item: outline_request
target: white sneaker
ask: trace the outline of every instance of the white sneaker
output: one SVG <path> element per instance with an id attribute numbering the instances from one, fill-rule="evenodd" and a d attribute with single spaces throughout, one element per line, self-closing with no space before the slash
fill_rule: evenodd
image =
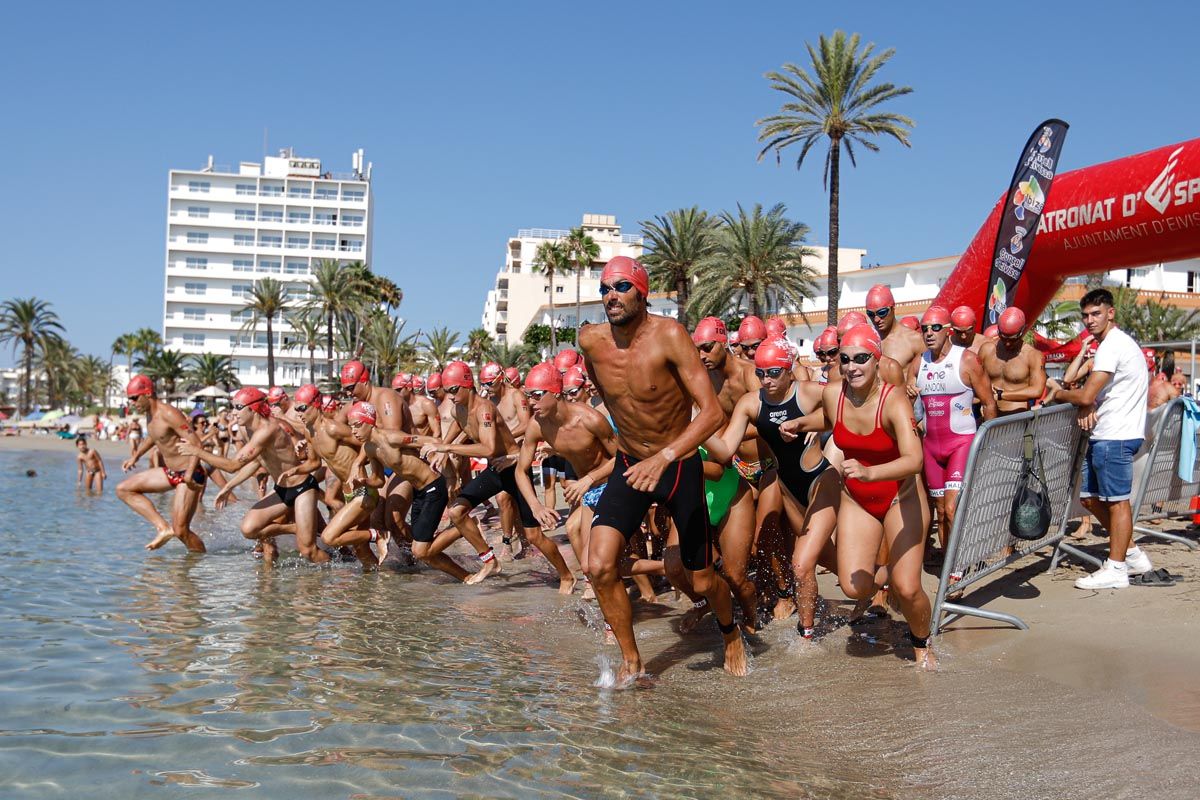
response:
<path id="1" fill-rule="evenodd" d="M 1126 558 L 1127 574 L 1133 576 L 1142 574 L 1151 571 L 1153 568 L 1150 560 L 1143 551 L 1139 549 L 1128 551 Z"/>
<path id="2" fill-rule="evenodd" d="M 1128 572 L 1114 567 L 1111 561 L 1106 560 L 1103 567 L 1090 575 L 1075 580 L 1075 587 L 1079 589 L 1091 590 L 1102 589 L 1113 589 L 1128 588 L 1129 584 Z"/>

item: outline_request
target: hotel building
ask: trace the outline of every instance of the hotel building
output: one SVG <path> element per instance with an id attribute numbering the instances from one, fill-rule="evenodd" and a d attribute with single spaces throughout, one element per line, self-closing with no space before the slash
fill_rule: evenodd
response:
<path id="1" fill-rule="evenodd" d="M 325 172 L 319 159 L 297 157 L 288 149 L 259 163 L 241 162 L 236 169 L 214 165 L 211 155 L 205 168 L 169 170 L 162 337 L 166 348 L 189 354 L 211 353 L 230 356 L 242 384 L 264 386 L 267 382 L 265 325 L 253 332 L 242 328 L 250 315 L 242 311 L 255 281 L 268 276 L 283 282 L 291 305 L 299 306 L 308 296 L 315 266 L 323 260 L 371 262 L 371 168 L 360 149 L 352 155 L 352 173 Z M 308 352 L 290 348 L 293 329 L 284 319 L 273 322 L 277 384 L 292 386 L 308 382 Z M 318 358 L 318 380 L 325 374 L 324 358 Z"/>

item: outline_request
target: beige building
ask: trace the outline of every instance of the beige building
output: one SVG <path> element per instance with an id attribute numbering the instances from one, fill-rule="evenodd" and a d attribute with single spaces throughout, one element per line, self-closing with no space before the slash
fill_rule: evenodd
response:
<path id="1" fill-rule="evenodd" d="M 550 292 L 547 276 L 533 271 L 533 262 L 538 246 L 547 241 L 555 241 L 568 236 L 569 230 L 536 229 L 521 229 L 506 244 L 504 266 L 496 275 L 494 287 L 488 291 L 482 316 L 482 325 L 497 342 L 514 343 L 520 341 L 527 327 L 535 322 L 547 324 L 553 319 L 562 327 L 575 327 L 576 280 L 574 275 L 555 276 L 554 316 L 548 312 Z M 583 214 L 582 227 L 600 248 L 599 258 L 583 273 L 580 283 L 580 297 L 585 301 L 598 297 L 600 273 L 604 264 L 615 256 L 641 257 L 643 237 L 623 234 L 614 215 Z"/>

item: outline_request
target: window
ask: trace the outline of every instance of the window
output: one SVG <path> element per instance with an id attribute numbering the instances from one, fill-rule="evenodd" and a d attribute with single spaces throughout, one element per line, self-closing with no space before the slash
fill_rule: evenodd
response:
<path id="1" fill-rule="evenodd" d="M 231 287 L 233 297 L 238 298 L 244 298 L 250 295 L 253 287 L 249 285 L 236 284 Z"/>
<path id="2" fill-rule="evenodd" d="M 343 201 L 354 202 L 363 202 L 366 193 L 362 190 L 352 190 L 347 188 L 343 190 L 342 197 Z"/>
<path id="3" fill-rule="evenodd" d="M 313 249 L 318 250 L 336 250 L 336 239 L 317 236 L 314 240 Z"/>
<path id="4" fill-rule="evenodd" d="M 349 227 L 359 227 L 363 226 L 364 218 L 362 215 L 348 215 L 343 215 L 342 224 Z"/>
<path id="5" fill-rule="evenodd" d="M 277 260 L 264 259 L 259 261 L 258 271 L 262 272 L 275 273 L 281 273 L 281 262 Z"/>
<path id="6" fill-rule="evenodd" d="M 1193 271 L 1188 271 L 1187 276 L 1186 291 L 1190 292 L 1194 292 L 1196 288 L 1196 277 L 1197 273 Z"/>
<path id="7" fill-rule="evenodd" d="M 187 282 L 184 286 L 184 293 L 190 295 L 205 295 L 207 286 L 206 283 L 192 282 Z"/>
<path id="8" fill-rule="evenodd" d="M 187 243 L 192 244 L 208 244 L 208 232 L 188 232 L 186 238 Z"/>
<path id="9" fill-rule="evenodd" d="M 360 241 L 342 240 L 341 245 L 341 249 L 344 251 L 356 252 L 362 250 L 362 242 Z"/>
<path id="10" fill-rule="evenodd" d="M 187 257 L 185 260 L 186 267 L 190 269 L 206 269 L 207 265 L 208 259 L 204 257 Z"/>
<path id="11" fill-rule="evenodd" d="M 252 312 L 245 310 L 236 310 L 234 311 L 230 311 L 230 321 L 232 322 L 243 323 L 249 321 L 253 316 Z"/>
<path id="12" fill-rule="evenodd" d="M 242 347 L 252 347 L 252 340 L 250 335 L 246 334 L 240 335 L 230 335 L 229 339 L 231 348 Z M 239 370 L 244 371 L 244 365 Z"/>
<path id="13" fill-rule="evenodd" d="M 255 184 L 237 184 L 235 190 L 235 195 L 246 196 L 253 196 L 257 194 L 257 190 Z"/>
<path id="14" fill-rule="evenodd" d="M 254 268 L 254 263 L 252 259 L 234 259 L 232 262 L 232 269 L 236 272 L 252 272 Z"/>
<path id="15" fill-rule="evenodd" d="M 254 221 L 256 217 L 254 209 L 235 209 L 235 220 L 248 221 Z"/>
<path id="16" fill-rule="evenodd" d="M 305 274 L 309 271 L 307 265 L 305 262 L 289 261 L 285 263 L 285 274 Z"/>
<path id="17" fill-rule="evenodd" d="M 308 211 L 300 211 L 290 210 L 288 213 L 288 220 L 289 224 L 308 224 L 310 220 L 310 216 Z"/>
<path id="18" fill-rule="evenodd" d="M 331 200 L 336 201 L 338 197 L 338 192 L 337 188 L 323 187 L 318 187 L 315 191 L 315 198 L 319 200 Z"/>
<path id="19" fill-rule="evenodd" d="M 234 245 L 241 247 L 254 247 L 254 234 L 250 233 L 241 234 L 236 232 L 234 235 Z"/>
<path id="20" fill-rule="evenodd" d="M 556 294 L 561 293 L 563 293 L 564 289 L 563 285 L 559 285 L 555 287 Z"/>
<path id="21" fill-rule="evenodd" d="M 283 214 L 282 210 L 270 209 L 263 209 L 259 215 L 260 220 L 266 222 L 277 222 L 282 223 L 283 219 Z"/>
<path id="22" fill-rule="evenodd" d="M 205 346 L 205 334 L 201 333 L 184 333 L 182 336 L 182 342 L 184 346 L 203 347 Z"/>
<path id="23" fill-rule="evenodd" d="M 183 310 L 183 319 L 188 320 L 201 321 L 206 320 L 207 317 L 205 308 L 189 307 L 185 307 Z"/>
<path id="24" fill-rule="evenodd" d="M 288 196 L 292 198 L 302 198 L 306 199 L 311 197 L 311 189 L 306 186 L 293 186 L 288 189 Z"/>
<path id="25" fill-rule="evenodd" d="M 308 247 L 309 243 L 309 239 L 307 235 L 289 235 L 287 241 L 287 249 L 303 249 Z"/>
<path id="26" fill-rule="evenodd" d="M 263 247 L 278 248 L 282 248 L 282 235 L 276 234 L 260 233 L 259 240 L 259 246 Z"/>
<path id="27" fill-rule="evenodd" d="M 318 225 L 332 225 L 336 224 L 337 217 L 336 213 L 328 212 L 321 212 L 319 211 L 315 213 L 313 224 Z"/>
<path id="28" fill-rule="evenodd" d="M 189 218 L 208 218 L 210 211 L 209 207 L 189 206 L 187 210 Z"/>
<path id="29" fill-rule="evenodd" d="M 266 184 L 260 187 L 260 196 L 283 196 L 283 187 L 279 185 L 266 185 Z"/>
<path id="30" fill-rule="evenodd" d="M 206 181 L 188 181 L 188 191 L 191 193 L 210 193 L 211 183 Z"/>
<path id="31" fill-rule="evenodd" d="M 291 300 L 301 300 L 306 299 L 310 296 L 307 287 L 299 287 L 293 286 L 286 289 L 286 299 Z"/>

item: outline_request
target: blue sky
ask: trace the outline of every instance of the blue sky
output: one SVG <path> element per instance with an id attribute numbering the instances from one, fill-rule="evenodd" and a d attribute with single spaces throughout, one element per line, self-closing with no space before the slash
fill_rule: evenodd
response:
<path id="1" fill-rule="evenodd" d="M 484 296 L 502 263 L 505 239 L 521 227 L 569 228 L 586 212 L 615 214 L 628 233 L 654 214 L 694 203 L 711 210 L 778 201 L 812 228 L 811 242 L 824 243 L 828 225 L 820 156 L 798 172 L 792 163 L 756 162 L 756 120 L 779 106 L 762 73 L 806 58 L 804 43 L 840 27 L 897 52 L 880 77 L 916 90 L 891 107 L 917 120 L 911 150 L 890 142 L 842 174 L 842 245 L 867 248 L 869 262 L 891 263 L 961 252 L 1004 187 L 1025 139 L 1036 122 L 1054 115 L 1072 124 L 1061 161 L 1065 170 L 1200 136 L 1200 110 L 1192 84 L 1200 66 L 1193 36 L 1200 18 L 1194 3 L 1102 3 L 551 3 L 359 4 L 261 3 L 74 3 L 7 4 L 2 17 L 8 40 L 0 53 L 0 81 L 6 108 L 0 143 L 5 159 L 0 224 L 5 246 L 2 297 L 38 296 L 52 302 L 80 350 L 106 356 L 110 341 L 124 331 L 161 324 L 167 170 L 201 166 L 210 152 L 221 165 L 261 158 L 265 126 L 271 153 L 284 145 L 347 172 L 352 150 L 362 146 L 375 166 L 374 267 L 404 288 L 408 331 L 443 323 L 464 331 L 478 325 Z"/>

